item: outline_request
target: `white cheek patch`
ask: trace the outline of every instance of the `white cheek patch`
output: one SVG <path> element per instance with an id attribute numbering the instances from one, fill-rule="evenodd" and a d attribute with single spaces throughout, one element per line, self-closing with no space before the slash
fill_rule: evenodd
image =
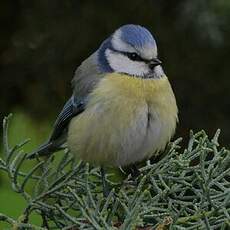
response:
<path id="1" fill-rule="evenodd" d="M 131 60 L 126 56 L 122 54 L 114 52 L 108 49 L 107 49 L 105 53 L 108 61 L 112 69 L 116 72 L 122 73 L 126 73 L 130 75 L 143 76 L 149 73 L 149 69 L 147 64 L 143 62 L 137 61 L 133 61 Z"/>

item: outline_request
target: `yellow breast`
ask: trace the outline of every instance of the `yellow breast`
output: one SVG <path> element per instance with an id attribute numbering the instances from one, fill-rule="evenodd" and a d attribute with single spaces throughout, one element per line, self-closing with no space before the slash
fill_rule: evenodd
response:
<path id="1" fill-rule="evenodd" d="M 174 95 L 167 77 L 163 77 L 160 79 L 142 79 L 114 73 L 108 75 L 101 80 L 89 97 L 89 101 L 84 112 L 76 117 L 72 119 L 69 127 L 68 144 L 71 151 L 84 160 L 98 164 L 107 164 L 119 166 L 126 165 L 142 160 L 163 149 L 173 134 L 175 130 L 177 118 L 177 110 L 176 101 Z"/>

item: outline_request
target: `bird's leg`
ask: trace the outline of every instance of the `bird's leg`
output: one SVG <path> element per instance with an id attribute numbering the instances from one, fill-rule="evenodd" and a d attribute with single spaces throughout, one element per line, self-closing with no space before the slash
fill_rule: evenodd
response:
<path id="1" fill-rule="evenodd" d="M 101 174 L 102 184 L 103 190 L 103 194 L 105 198 L 107 197 L 109 193 L 108 184 L 106 181 L 105 172 L 104 167 L 101 167 Z"/>
<path id="2" fill-rule="evenodd" d="M 131 165 L 130 166 L 123 169 L 124 168 L 120 168 L 121 172 L 127 174 L 125 175 L 129 175 L 130 173 L 131 177 L 131 178 L 135 179 L 136 178 L 140 175 L 140 171 L 139 170 L 135 164 Z"/>

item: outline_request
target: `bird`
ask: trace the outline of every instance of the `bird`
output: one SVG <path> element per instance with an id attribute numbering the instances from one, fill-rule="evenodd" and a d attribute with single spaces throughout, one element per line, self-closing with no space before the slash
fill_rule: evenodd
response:
<path id="1" fill-rule="evenodd" d="M 131 24 L 126 24 L 117 29 L 105 40 L 101 44 L 98 49 L 85 60 L 80 65 L 76 70 L 72 82 L 73 94 L 63 107 L 54 124 L 53 130 L 47 142 L 26 157 L 30 159 L 40 156 L 49 155 L 61 149 L 64 144 L 66 144 L 71 153 L 83 161 L 96 165 L 102 166 L 123 167 L 135 164 L 148 159 L 159 154 L 166 146 L 174 134 L 178 120 L 178 110 L 175 96 L 169 81 L 162 67 L 162 62 L 158 57 L 158 51 L 156 41 L 151 32 L 143 26 Z"/>

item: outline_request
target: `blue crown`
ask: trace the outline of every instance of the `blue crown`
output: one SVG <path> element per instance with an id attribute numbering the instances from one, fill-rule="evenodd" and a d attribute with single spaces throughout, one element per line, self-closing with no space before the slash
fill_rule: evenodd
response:
<path id="1" fill-rule="evenodd" d="M 147 44 L 153 46 L 157 45 L 151 33 L 145 28 L 141 26 L 137 25 L 130 24 L 128 25 L 121 26 L 119 30 L 121 31 L 121 40 L 126 43 L 134 47 L 142 47 L 146 45 Z"/>

